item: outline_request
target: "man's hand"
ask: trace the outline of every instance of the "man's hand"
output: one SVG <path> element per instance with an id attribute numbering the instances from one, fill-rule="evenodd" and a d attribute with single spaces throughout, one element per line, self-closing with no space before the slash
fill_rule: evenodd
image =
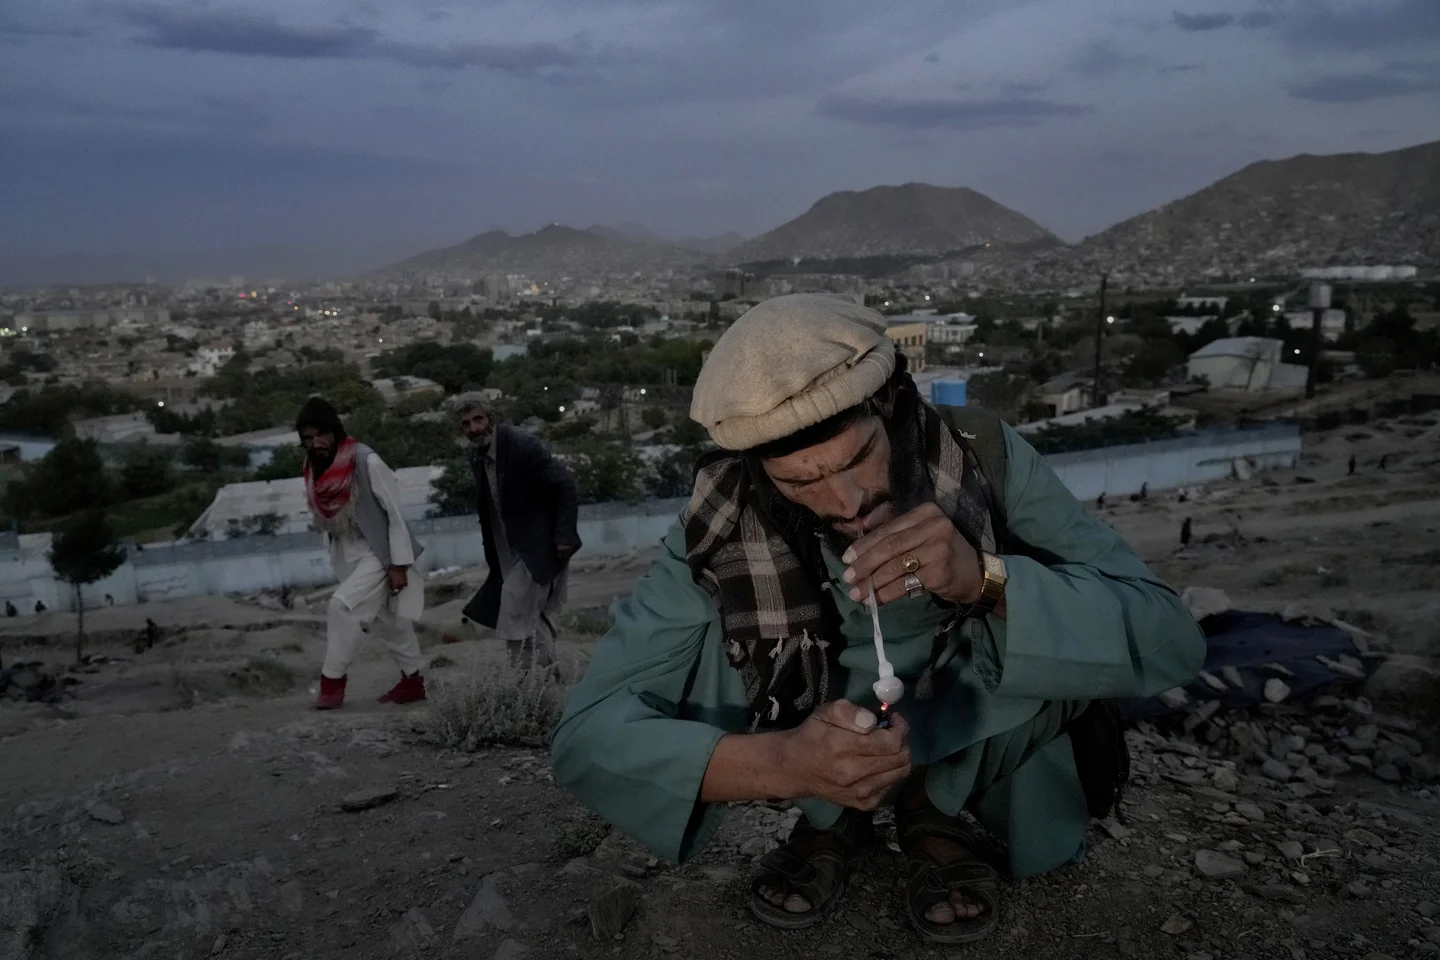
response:
<path id="1" fill-rule="evenodd" d="M 554 549 L 556 557 L 561 561 L 566 561 L 576 553 L 576 546 L 569 544 L 556 544 Z"/>
<path id="2" fill-rule="evenodd" d="M 408 584 L 408 568 L 403 566 L 397 566 L 391 565 L 387 571 L 387 580 L 391 594 L 397 594 L 403 590 Z"/>
<path id="3" fill-rule="evenodd" d="M 906 743 L 908 728 L 903 719 L 894 715 L 889 729 L 876 729 L 876 715 L 843 699 L 821 705 L 799 727 L 784 733 L 779 752 L 783 769 L 792 780 L 791 799 L 814 796 L 845 807 L 866 811 L 876 809 L 891 787 L 903 781 L 911 772 L 910 752 Z"/>
<path id="4" fill-rule="evenodd" d="M 873 575 L 877 601 L 883 605 L 906 596 L 904 580 L 908 574 L 904 565 L 907 556 L 913 556 L 920 564 L 913 572 L 927 591 L 954 604 L 971 604 L 979 598 L 983 577 L 978 554 L 934 502 L 924 504 L 878 527 L 855 542 L 842 558 L 849 566 L 842 577 L 851 587 L 849 594 L 852 600 L 863 601 L 868 595 L 868 578 Z"/>

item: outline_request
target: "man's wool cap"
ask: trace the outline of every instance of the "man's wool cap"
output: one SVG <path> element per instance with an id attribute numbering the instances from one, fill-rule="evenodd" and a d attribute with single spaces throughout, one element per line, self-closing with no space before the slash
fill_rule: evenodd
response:
<path id="1" fill-rule="evenodd" d="M 765 300 L 745 313 L 720 337 L 703 366 L 694 388 L 690 417 L 706 428 L 719 448 L 741 451 L 783 438 L 822 421 L 873 396 L 888 380 L 896 366 L 895 344 L 886 334 L 887 319 L 876 311 L 835 296 L 820 294 L 793 294 Z"/>

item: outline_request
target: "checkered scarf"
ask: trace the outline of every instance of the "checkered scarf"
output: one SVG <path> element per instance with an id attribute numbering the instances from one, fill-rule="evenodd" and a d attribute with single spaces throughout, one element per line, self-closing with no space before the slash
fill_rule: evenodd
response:
<path id="1" fill-rule="evenodd" d="M 785 535 L 797 525 L 775 515 L 744 456 L 732 454 L 701 461 L 685 519 L 687 562 L 695 579 L 716 599 L 721 613 L 727 659 L 743 676 L 753 727 L 785 728 L 796 725 L 837 688 L 838 656 L 844 644 L 834 603 L 823 592 L 833 586 L 818 550 L 810 551 L 808 562 Z M 989 487 L 971 452 L 947 427 L 939 413 L 915 396 L 909 426 L 923 437 L 934 500 L 976 548 L 995 550 Z M 929 695 L 931 674 L 958 621 L 954 616 L 935 637 L 931 657 L 916 687 L 921 699 Z M 811 537 L 820 533 L 811 516 Z"/>

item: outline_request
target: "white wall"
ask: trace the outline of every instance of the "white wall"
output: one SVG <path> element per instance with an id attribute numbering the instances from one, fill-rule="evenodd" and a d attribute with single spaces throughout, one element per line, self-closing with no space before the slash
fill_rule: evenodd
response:
<path id="1" fill-rule="evenodd" d="M 323 586 L 335 580 L 320 535 L 306 533 L 168 546 L 133 552 L 111 578 L 83 589 L 87 607 L 100 605 L 108 592 L 118 605 L 201 595 L 250 594 L 287 585 L 303 589 Z M 1156 492 L 1230 477 L 1241 460 L 1250 471 L 1294 466 L 1302 447 L 1298 425 L 1281 424 L 1247 430 L 1219 431 L 1147 443 L 1052 455 L 1046 459 L 1069 490 L 1081 500 L 1092 500 L 1102 492 L 1114 496 L 1138 492 L 1143 483 Z M 630 504 L 616 503 L 580 507 L 579 530 L 585 556 L 621 554 L 654 547 L 676 519 L 685 498 Z M 42 554 L 0 550 L 0 604 L 10 598 L 24 615 L 30 615 L 37 597 L 53 610 L 73 610 L 73 596 L 68 587 L 55 581 Z M 416 521 L 412 527 L 426 548 L 419 564 L 423 570 L 484 566 L 483 545 L 477 518 L 464 516 Z"/>

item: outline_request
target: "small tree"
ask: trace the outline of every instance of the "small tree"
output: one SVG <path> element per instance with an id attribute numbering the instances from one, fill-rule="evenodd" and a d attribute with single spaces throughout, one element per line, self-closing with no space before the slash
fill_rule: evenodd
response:
<path id="1" fill-rule="evenodd" d="M 80 663 L 83 653 L 84 631 L 84 608 L 81 590 L 83 586 L 100 581 L 113 573 L 125 560 L 125 550 L 118 545 L 104 510 L 88 510 L 78 515 L 67 524 L 53 542 L 48 557 L 54 571 L 58 577 L 72 586 L 75 594 L 77 617 L 76 661 Z"/>

